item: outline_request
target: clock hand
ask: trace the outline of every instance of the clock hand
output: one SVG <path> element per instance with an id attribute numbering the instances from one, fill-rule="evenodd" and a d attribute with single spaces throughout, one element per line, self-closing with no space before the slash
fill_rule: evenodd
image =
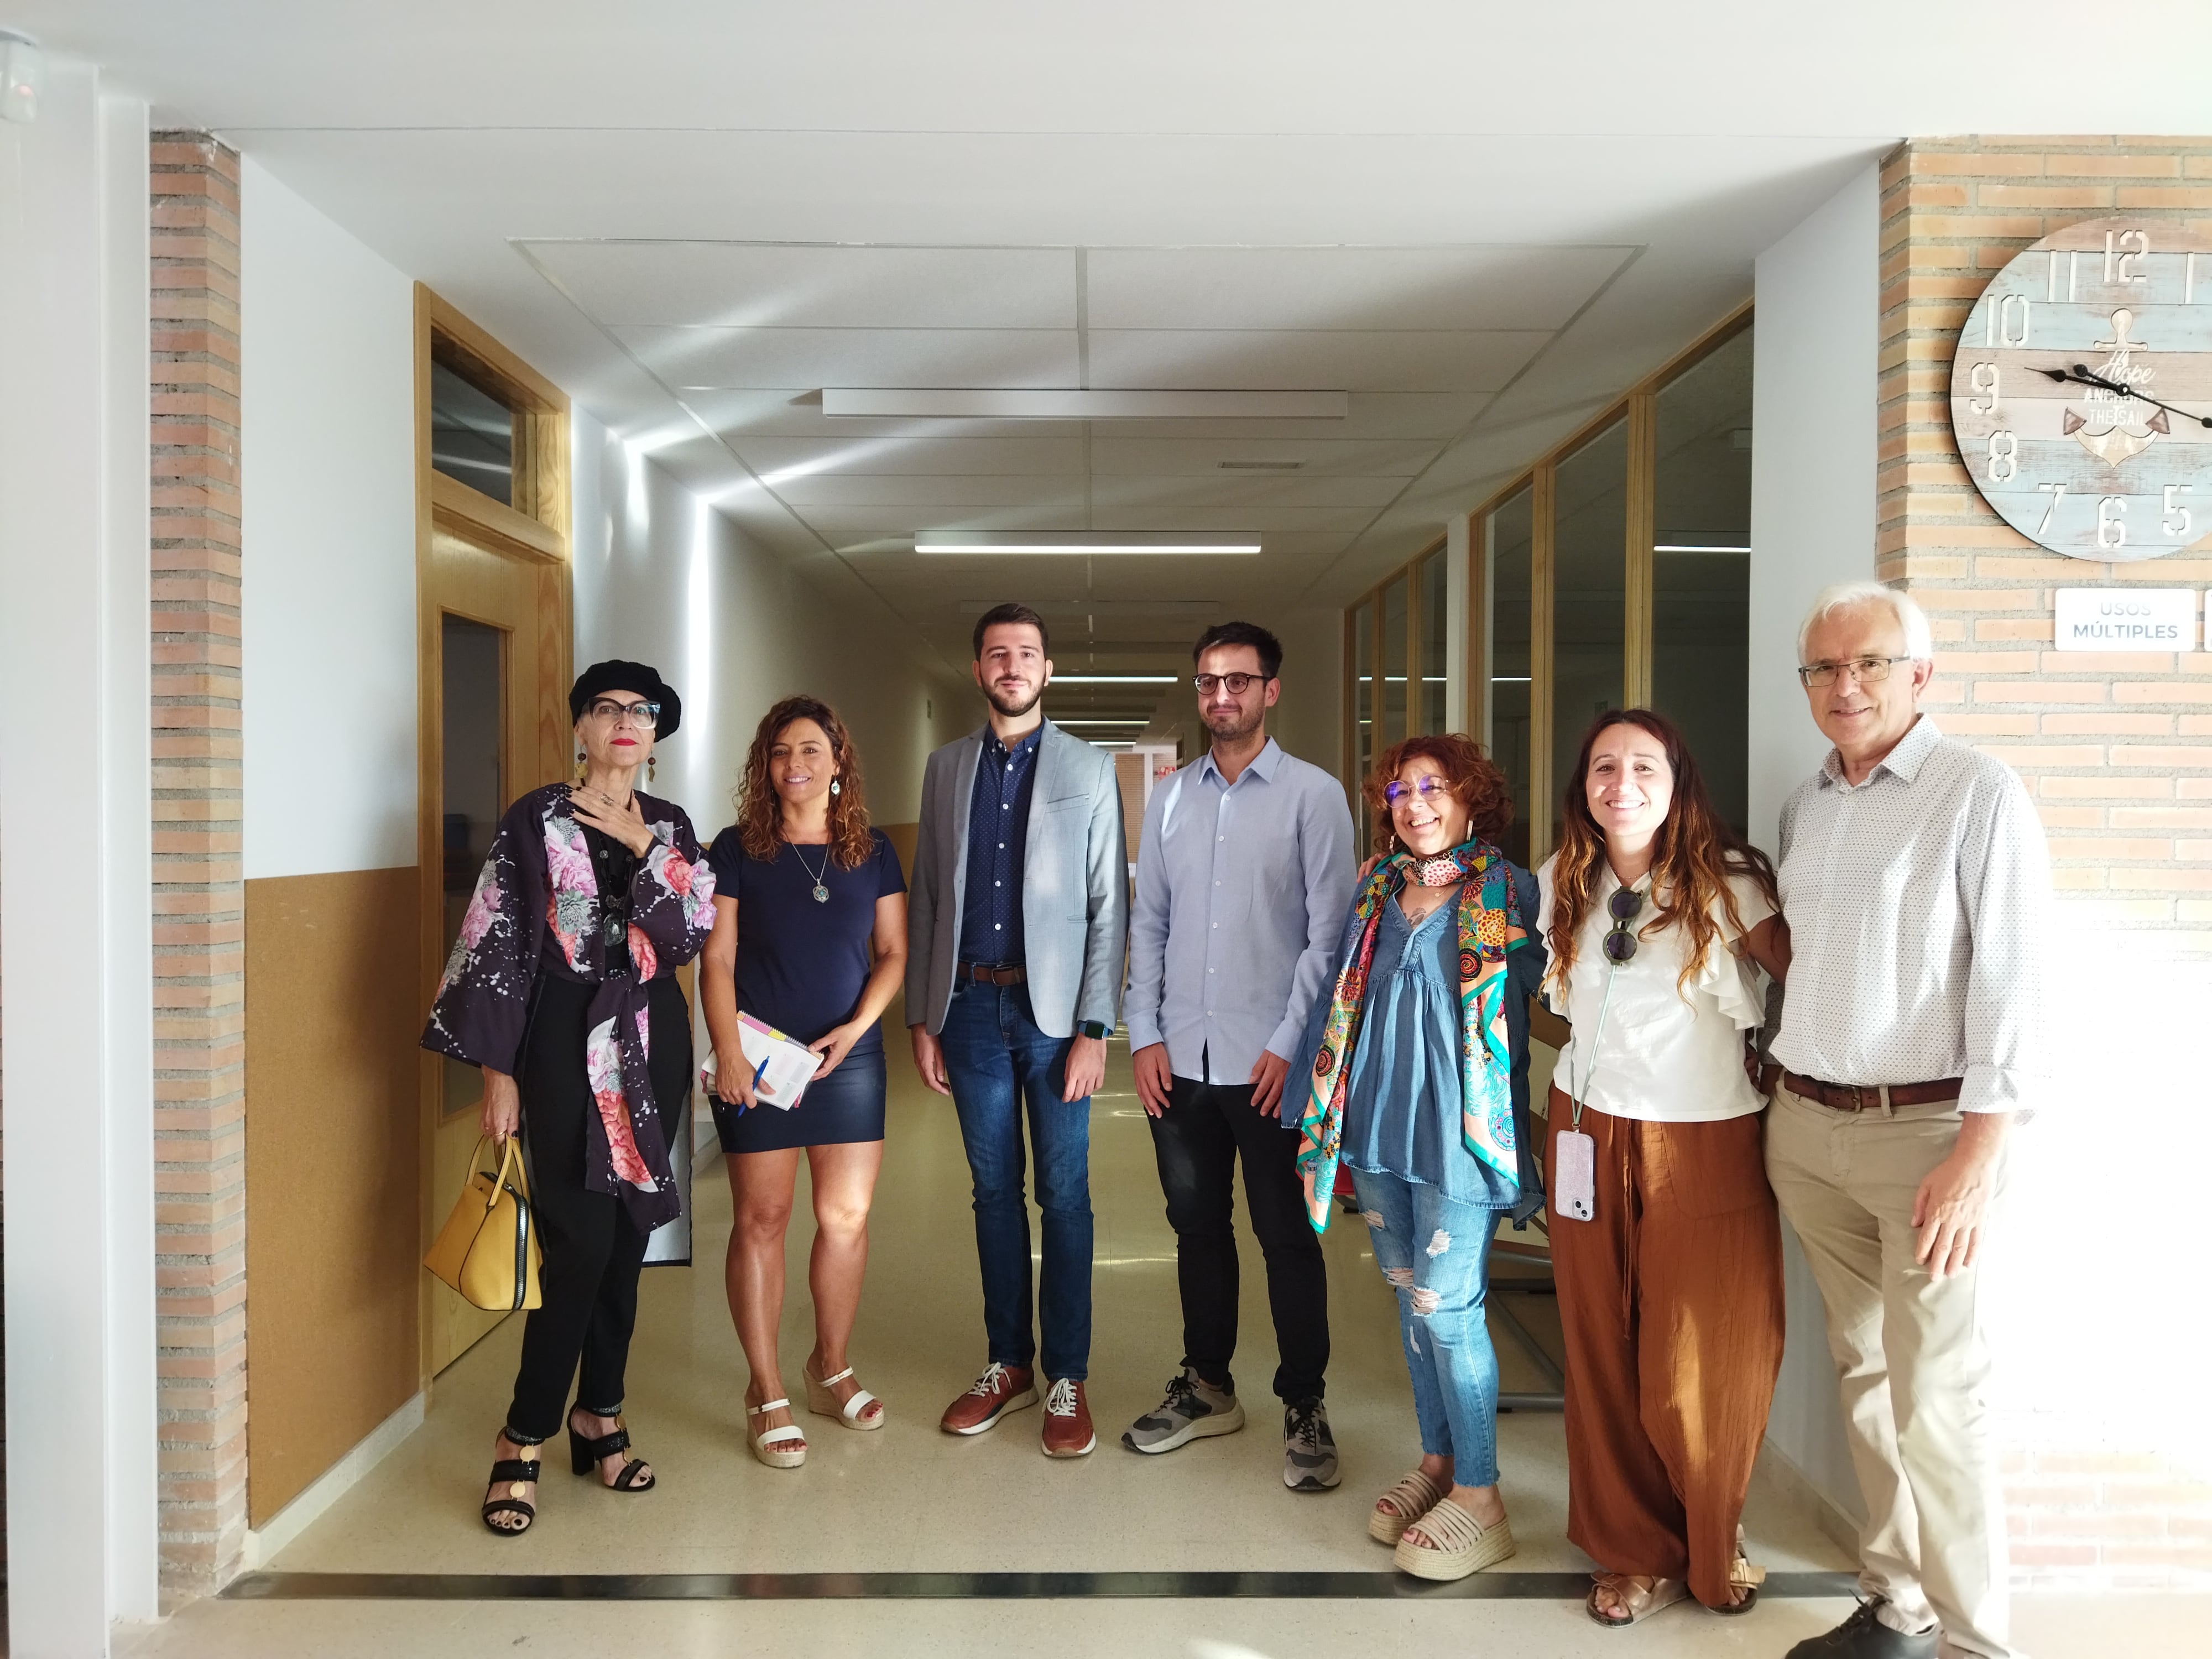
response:
<path id="1" fill-rule="evenodd" d="M 2038 371 L 2057 382 L 2073 382 L 2103 389 L 2150 404 L 2212 429 L 2212 417 L 2202 416 L 2148 396 L 2135 389 L 2087 373 L 2085 365 L 2076 364 L 2070 370 L 2046 369 Z"/>

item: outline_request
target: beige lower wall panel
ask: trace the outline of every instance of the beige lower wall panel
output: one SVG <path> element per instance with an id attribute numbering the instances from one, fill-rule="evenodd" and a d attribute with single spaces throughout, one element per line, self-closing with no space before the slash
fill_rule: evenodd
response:
<path id="1" fill-rule="evenodd" d="M 419 1103 L 417 1098 L 417 871 L 411 867 L 247 881 L 246 884 L 246 1153 L 249 1520 L 261 1525 L 410 1397 L 418 1387 Z"/>

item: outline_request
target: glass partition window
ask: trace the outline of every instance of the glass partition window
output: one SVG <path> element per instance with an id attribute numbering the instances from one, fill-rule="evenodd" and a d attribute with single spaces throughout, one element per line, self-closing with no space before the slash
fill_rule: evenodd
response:
<path id="1" fill-rule="evenodd" d="M 1425 733 L 1441 734 L 1449 729 L 1449 716 L 1447 701 L 1447 574 L 1444 556 L 1440 552 L 1429 555 L 1418 567 L 1420 600 L 1419 617 L 1420 648 L 1419 659 L 1419 730 Z"/>
<path id="2" fill-rule="evenodd" d="M 448 613 L 441 617 L 441 643 L 442 690 L 442 871 L 444 946 L 448 952 L 458 936 L 480 871 L 488 857 L 505 799 L 501 734 L 504 728 L 502 657 L 505 635 L 496 628 Z M 445 1058 L 445 1110 L 449 1114 L 474 1109 L 483 1092 L 479 1068 Z"/>
<path id="3" fill-rule="evenodd" d="M 433 469 L 505 505 L 514 506 L 516 415 L 508 404 L 442 359 L 434 356 L 431 366 L 431 463 Z"/>
<path id="4" fill-rule="evenodd" d="M 1355 767 L 1351 789 L 1356 830 L 1363 854 L 1365 850 L 1367 815 L 1360 798 L 1360 786 L 1371 769 L 1376 753 L 1375 730 L 1376 706 L 1374 676 L 1374 605 L 1370 601 L 1355 607 L 1352 623 L 1352 657 L 1354 678 L 1354 711 L 1353 757 Z"/>
<path id="5" fill-rule="evenodd" d="M 1387 748 L 1409 735 L 1407 725 L 1408 708 L 1409 581 L 1402 575 L 1386 585 L 1382 596 L 1381 659 L 1382 681 L 1381 747 Z"/>
<path id="6" fill-rule="evenodd" d="M 1559 463 L 1557 471 L 1553 564 L 1552 696 L 1552 845 L 1558 845 L 1561 792 L 1572 780 L 1572 766 L 1586 730 L 1595 714 L 1623 707 L 1626 611 L 1627 425 L 1624 418 Z"/>
<path id="7" fill-rule="evenodd" d="M 1517 862 L 1528 865 L 1530 847 L 1531 629 L 1533 585 L 1533 493 L 1526 485 L 1489 516 L 1485 530 L 1487 637 L 1486 747 L 1511 784 L 1515 811 L 1504 850 Z"/>
<path id="8" fill-rule="evenodd" d="M 1662 389 L 1656 396 L 1653 576 L 1652 702 L 1682 727 L 1719 815 L 1747 835 L 1747 711 L 1753 333 L 1747 330 L 1719 347 Z"/>

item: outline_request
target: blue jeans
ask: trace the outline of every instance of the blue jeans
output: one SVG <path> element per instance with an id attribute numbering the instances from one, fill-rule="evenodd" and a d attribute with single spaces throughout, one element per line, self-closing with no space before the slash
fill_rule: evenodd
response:
<path id="1" fill-rule="evenodd" d="M 963 983 L 956 985 L 939 1037 L 971 1174 L 989 1358 L 1009 1367 L 1030 1367 L 1037 1353 L 1031 1318 L 1030 1242 L 1024 1182 L 1024 1108 L 1034 1146 L 1037 1199 L 1042 1218 L 1042 1284 L 1036 1310 L 1042 1334 L 1042 1368 L 1048 1378 L 1085 1380 L 1091 1340 L 1093 1222 L 1088 1185 L 1089 1097 L 1069 1103 L 1060 1099 L 1070 1039 L 1048 1037 L 1033 1022 L 1026 987 Z"/>
<path id="2" fill-rule="evenodd" d="M 1455 1481 L 1470 1487 L 1489 1486 L 1498 1482 L 1496 1424 L 1499 1374 L 1486 1313 L 1487 1260 L 1498 1212 L 1444 1198 L 1434 1186 L 1353 1169 L 1352 1178 L 1359 1204 L 1369 1225 L 1376 1263 L 1399 1297 L 1401 1336 L 1424 1453 L 1453 1457 Z"/>

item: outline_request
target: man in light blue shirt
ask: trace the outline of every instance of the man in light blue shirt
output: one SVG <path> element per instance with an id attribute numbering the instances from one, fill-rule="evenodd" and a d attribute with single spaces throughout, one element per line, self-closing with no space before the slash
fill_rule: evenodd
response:
<path id="1" fill-rule="evenodd" d="M 1322 996 L 1353 885 L 1353 828 L 1343 787 L 1323 770 L 1286 755 L 1264 732 L 1265 712 L 1279 700 L 1281 647 L 1271 632 L 1247 623 L 1211 628 L 1193 649 L 1200 714 L 1213 740 L 1207 753 L 1155 786 L 1146 810 L 1137 862 L 1125 1010 L 1137 1090 L 1150 1119 L 1170 1221 L 1176 1231 L 1186 1353 L 1160 1407 L 1137 1419 L 1122 1438 L 1130 1449 L 1156 1454 L 1243 1426 L 1230 1367 L 1237 1336 L 1239 1265 L 1232 1221 L 1234 1172 L 1241 1152 L 1248 1209 L 1265 1259 L 1279 1359 L 1273 1388 L 1285 1407 L 1284 1483 L 1294 1491 L 1326 1491 L 1339 1483 L 1336 1450 L 1322 1402 L 1328 1340 L 1324 1259 L 1305 1214 L 1297 1166 L 1296 1106 L 1284 1122 L 1286 1079 L 1304 1077 L 1303 1033 L 1314 1002 Z"/>

